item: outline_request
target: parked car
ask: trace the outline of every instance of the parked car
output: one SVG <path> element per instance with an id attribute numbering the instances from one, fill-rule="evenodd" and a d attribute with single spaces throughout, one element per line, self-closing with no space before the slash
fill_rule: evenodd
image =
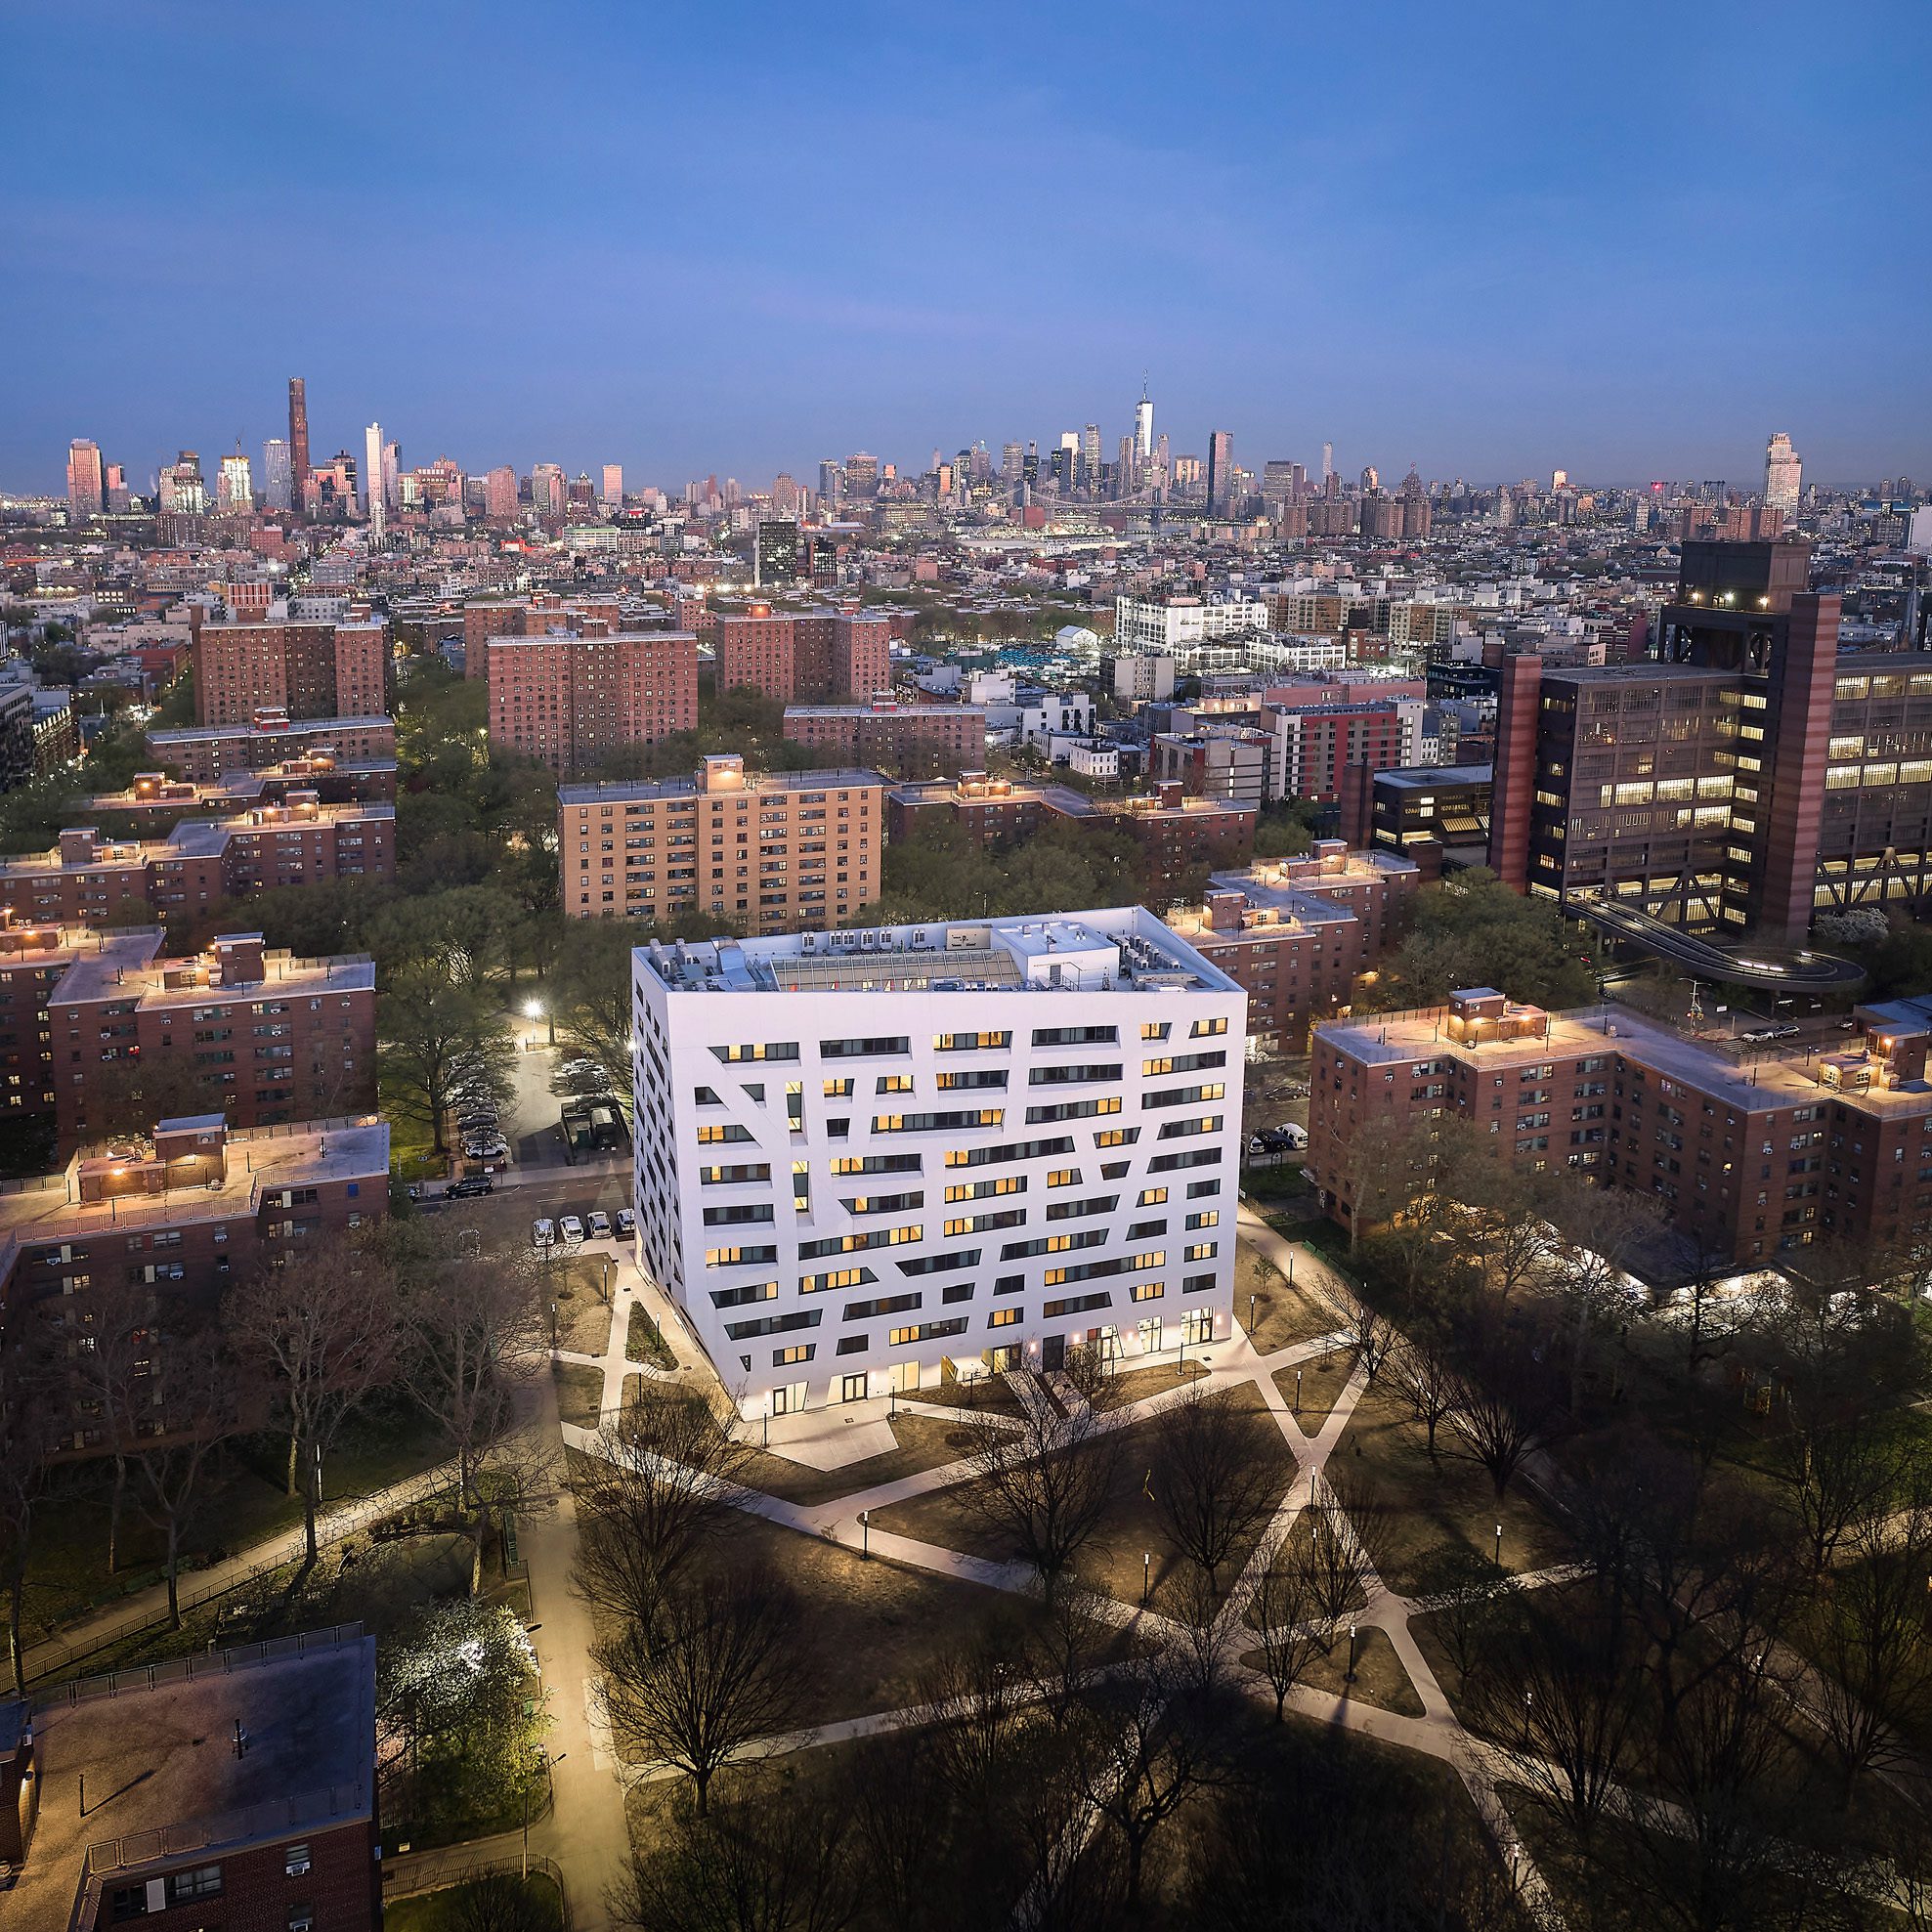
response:
<path id="1" fill-rule="evenodd" d="M 615 1227 L 617 1236 L 622 1239 L 631 1239 L 635 1233 L 635 1216 L 629 1208 L 619 1208 L 615 1215 Z"/>
<path id="2" fill-rule="evenodd" d="M 1739 1040 L 1744 1043 L 1757 1044 L 1768 1042 L 1777 1037 L 1773 1028 L 1761 1027 L 1744 1031 L 1739 1035 Z"/>
<path id="3" fill-rule="evenodd" d="M 591 1238 L 607 1239 L 612 1237 L 612 1227 L 609 1216 L 604 1211 L 594 1210 L 587 1217 L 588 1233 Z"/>
<path id="4" fill-rule="evenodd" d="M 445 1189 L 442 1199 L 456 1200 L 488 1196 L 494 1192 L 494 1183 L 487 1176 L 455 1181 Z"/>
<path id="5" fill-rule="evenodd" d="M 1775 1039 L 1785 1039 L 1798 1037 L 1801 1030 L 1798 1025 L 1791 1023 L 1786 1023 L 1774 1027 L 1771 1031 L 1771 1037 Z"/>
<path id="6" fill-rule="evenodd" d="M 580 1220 L 575 1215 L 564 1215 L 558 1223 L 559 1230 L 563 1238 L 568 1241 L 580 1243 L 584 1237 L 584 1228 Z"/>
<path id="7" fill-rule="evenodd" d="M 473 1109 L 459 1114 L 456 1119 L 459 1130 L 466 1135 L 487 1131 L 494 1131 L 499 1127 L 499 1119 L 494 1110 Z"/>
<path id="8" fill-rule="evenodd" d="M 494 1161 L 506 1158 L 508 1150 L 506 1140 L 500 1136 L 473 1138 L 464 1142 L 464 1153 L 466 1158 L 479 1161 Z"/>
<path id="9" fill-rule="evenodd" d="M 533 1247 L 540 1249 L 552 1246 L 556 1238 L 556 1227 L 549 1218 L 540 1218 L 533 1222 L 532 1242 Z"/>

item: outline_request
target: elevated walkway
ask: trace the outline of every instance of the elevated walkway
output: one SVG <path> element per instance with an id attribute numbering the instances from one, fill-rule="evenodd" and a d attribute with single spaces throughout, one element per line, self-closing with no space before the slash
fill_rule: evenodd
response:
<path id="1" fill-rule="evenodd" d="M 1565 901 L 1565 910 L 1611 938 L 1631 944 L 1676 966 L 1696 979 L 1780 992 L 1850 992 L 1865 982 L 1865 970 L 1853 962 L 1807 950 L 1773 947 L 1751 940 L 1729 946 L 1665 923 L 1639 910 L 1591 894 L 1573 894 Z"/>

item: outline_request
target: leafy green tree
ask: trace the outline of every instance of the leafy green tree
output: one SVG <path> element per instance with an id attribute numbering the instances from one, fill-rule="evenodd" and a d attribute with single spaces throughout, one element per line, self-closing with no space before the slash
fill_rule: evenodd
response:
<path id="1" fill-rule="evenodd" d="M 413 962 L 394 973 L 378 1000 L 379 1075 L 386 1108 L 429 1130 L 437 1153 L 447 1152 L 443 1130 L 460 1058 L 469 1053 L 480 1054 L 487 1071 L 501 1086 L 507 1087 L 507 1068 L 514 1050 L 494 1003 L 473 986 L 455 984 L 436 962 Z"/>
<path id="2" fill-rule="evenodd" d="M 1379 1005 L 1389 1009 L 1438 1005 L 1455 989 L 1494 985 L 1514 998 L 1555 1010 L 1586 1005 L 1597 997 L 1597 979 L 1586 960 L 1584 942 L 1566 926 L 1555 906 L 1546 901 L 1514 893 L 1483 867 L 1455 876 L 1418 901 L 1413 927 L 1388 963 L 1374 991 Z"/>

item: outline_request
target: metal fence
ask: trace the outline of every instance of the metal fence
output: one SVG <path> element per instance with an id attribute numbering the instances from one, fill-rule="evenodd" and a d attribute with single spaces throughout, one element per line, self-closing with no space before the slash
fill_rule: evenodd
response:
<path id="1" fill-rule="evenodd" d="M 392 1868 L 384 1868 L 384 1901 L 388 1901 L 451 1888 L 485 1876 L 540 1873 L 557 1886 L 564 1932 L 572 1932 L 573 1914 L 569 1890 L 556 1860 L 540 1853 L 508 1856 L 481 1853 L 458 1845 L 440 1853 L 409 1855 L 407 1880 L 400 1878 L 391 1887 Z"/>
<path id="2" fill-rule="evenodd" d="M 452 1489 L 456 1467 L 451 1462 L 372 1495 L 329 1511 L 319 1519 L 317 1529 L 319 1549 L 340 1541 L 369 1524 Z M 62 1673 L 87 1657 L 170 1621 L 165 1599 L 153 1608 L 66 1640 L 52 1637 L 25 1649 L 24 1672 L 29 1684 Z M 184 1576 L 178 1599 L 183 1614 L 244 1589 L 299 1560 L 304 1546 L 298 1530 L 279 1545 L 279 1553 L 240 1567 L 226 1562 L 200 1576 L 198 1585 Z"/>

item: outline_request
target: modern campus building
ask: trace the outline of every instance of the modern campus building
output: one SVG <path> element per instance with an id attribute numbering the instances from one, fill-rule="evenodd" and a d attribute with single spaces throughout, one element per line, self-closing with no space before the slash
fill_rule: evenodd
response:
<path id="1" fill-rule="evenodd" d="M 1330 1217 L 1349 1225 L 1361 1181 L 1358 1137 L 1378 1125 L 1443 1116 L 1473 1123 L 1503 1159 L 1539 1169 L 1567 1169 L 1600 1184 L 1654 1194 L 1689 1249 L 1742 1266 L 1762 1265 L 1825 1235 L 1872 1241 L 1894 1251 L 1920 1248 L 1932 1234 L 1932 1084 L 1926 1079 L 1932 1000 L 1900 1001 L 1856 1009 L 1855 1029 L 1807 1044 L 1711 1042 L 1689 1037 L 1618 1006 L 1557 1014 L 1514 1002 L 1490 988 L 1454 993 L 1445 1007 L 1322 1025 L 1314 1031 L 1308 1165 Z"/>
<path id="2" fill-rule="evenodd" d="M 1817 908 L 1920 905 L 1932 890 L 1932 654 L 1839 652 L 1839 597 L 1806 590 L 1810 546 L 1802 541 L 1686 541 L 1676 600 L 1662 609 L 1654 661 L 1556 669 L 1532 653 L 1504 660 L 1488 862 L 1509 884 L 1572 904 L 1596 895 L 1696 932 L 1751 933 L 1802 942 Z"/>
<path id="3" fill-rule="evenodd" d="M 666 1288 L 744 1413 L 777 1413 L 924 1386 L 943 1374 L 1060 1367 L 1069 1345 L 1098 1344 L 1124 1358 L 1171 1352 L 1229 1335 L 1246 999 L 1234 980 L 1142 909 L 1134 908 L 703 944 L 654 944 L 635 953 L 636 1208 L 640 1264 Z"/>
<path id="4" fill-rule="evenodd" d="M 853 769 L 746 774 L 742 755 L 709 756 L 693 779 L 561 787 L 558 819 L 561 906 L 569 917 L 666 921 L 686 912 L 708 914 L 758 931 L 822 930 L 846 923 L 880 893 L 885 781 L 876 772 Z"/>

